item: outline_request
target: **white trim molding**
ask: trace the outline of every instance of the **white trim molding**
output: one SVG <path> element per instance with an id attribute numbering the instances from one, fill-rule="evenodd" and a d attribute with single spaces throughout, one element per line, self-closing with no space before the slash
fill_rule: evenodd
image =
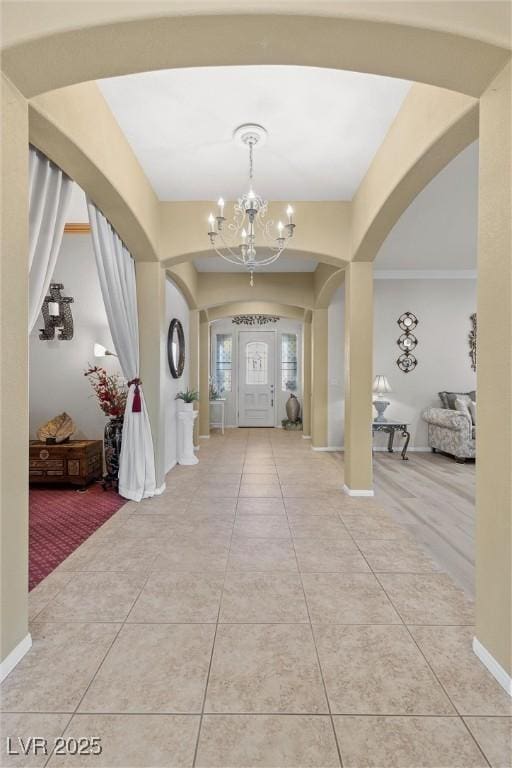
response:
<path id="1" fill-rule="evenodd" d="M 506 692 L 512 697 L 512 678 L 506 671 L 480 642 L 476 637 L 473 637 L 473 650 L 475 654 Z"/>
<path id="2" fill-rule="evenodd" d="M 320 447 L 316 447 L 312 446 L 312 450 L 316 452 L 339 452 L 343 450 L 342 447 L 332 446 Z"/>
<path id="3" fill-rule="evenodd" d="M 353 489 L 349 488 L 345 483 L 343 486 L 343 492 L 347 495 L 354 497 L 374 497 L 374 489 L 363 490 Z"/>
<path id="4" fill-rule="evenodd" d="M 8 655 L 0 664 L 0 683 L 4 680 L 30 649 L 32 646 L 32 639 L 29 632 Z"/>
<path id="5" fill-rule="evenodd" d="M 302 438 L 307 440 L 311 440 L 311 435 L 307 435 L 303 434 L 302 437 Z"/>
<path id="6" fill-rule="evenodd" d="M 199 439 L 210 439 L 210 435 L 199 435 Z"/>

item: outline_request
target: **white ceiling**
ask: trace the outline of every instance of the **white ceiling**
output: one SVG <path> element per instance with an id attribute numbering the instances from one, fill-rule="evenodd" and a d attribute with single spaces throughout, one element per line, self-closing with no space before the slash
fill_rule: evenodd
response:
<path id="1" fill-rule="evenodd" d="M 352 72 L 306 67 L 274 66 L 248 66 L 177 69 L 130 75 L 98 81 L 98 85 L 160 200 L 216 200 L 221 196 L 228 200 L 237 198 L 247 185 L 247 151 L 233 142 L 232 131 L 243 122 L 261 123 L 269 133 L 265 146 L 255 151 L 255 189 L 268 200 L 351 200 L 410 87 L 409 81 Z"/>
<path id="2" fill-rule="evenodd" d="M 375 262 L 375 270 L 475 270 L 477 263 L 478 176 L 478 142 L 474 142 L 449 163 L 418 195 L 393 228 L 382 245 Z"/>

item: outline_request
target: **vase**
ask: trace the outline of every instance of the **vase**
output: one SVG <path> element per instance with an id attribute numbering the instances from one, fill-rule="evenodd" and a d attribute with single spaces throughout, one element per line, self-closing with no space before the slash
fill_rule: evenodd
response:
<path id="1" fill-rule="evenodd" d="M 121 448 L 123 424 L 123 417 L 116 417 L 110 419 L 105 426 L 104 435 L 104 452 L 106 471 L 103 481 L 103 486 L 104 490 L 111 487 L 118 489 L 118 484 L 119 464 Z"/>
<path id="2" fill-rule="evenodd" d="M 286 411 L 289 422 L 295 423 L 298 421 L 300 413 L 300 405 L 298 400 L 295 395 L 291 393 L 286 403 Z"/>

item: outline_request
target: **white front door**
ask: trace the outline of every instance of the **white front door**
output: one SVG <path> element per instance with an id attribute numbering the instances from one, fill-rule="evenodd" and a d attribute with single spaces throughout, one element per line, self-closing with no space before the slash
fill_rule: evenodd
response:
<path id="1" fill-rule="evenodd" d="M 239 336 L 239 358 L 238 393 L 239 427 L 273 427 L 275 422 L 274 410 L 275 406 L 275 333 L 259 331 L 240 331 Z"/>

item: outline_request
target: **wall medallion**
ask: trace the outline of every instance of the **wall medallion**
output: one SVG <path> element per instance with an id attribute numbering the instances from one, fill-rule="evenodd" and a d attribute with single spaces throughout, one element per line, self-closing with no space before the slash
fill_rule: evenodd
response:
<path id="1" fill-rule="evenodd" d="M 402 352 L 396 362 L 398 367 L 405 373 L 412 371 L 416 367 L 418 362 L 416 357 L 411 352 L 416 348 L 418 341 L 416 337 L 412 331 L 415 329 L 419 322 L 416 316 L 410 312 L 406 312 L 401 315 L 397 321 L 398 326 L 403 332 L 397 340 L 397 344 Z"/>

